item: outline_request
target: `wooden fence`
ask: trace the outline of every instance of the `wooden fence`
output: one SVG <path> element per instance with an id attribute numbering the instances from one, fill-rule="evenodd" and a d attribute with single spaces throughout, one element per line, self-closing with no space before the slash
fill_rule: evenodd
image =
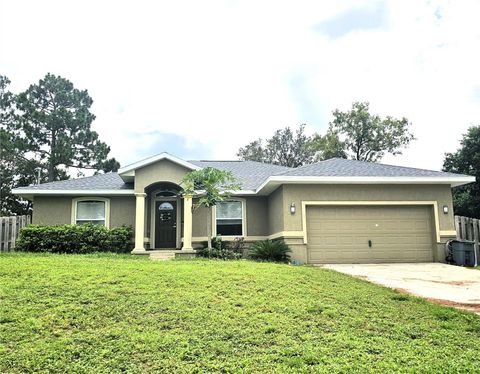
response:
<path id="1" fill-rule="evenodd" d="M 19 234 L 21 228 L 25 227 L 31 223 L 31 216 L 25 216 L 0 217 L 0 251 L 7 251 L 11 250 L 15 248 L 15 244 Z"/>
<path id="2" fill-rule="evenodd" d="M 469 240 L 475 242 L 475 249 L 477 256 L 479 255 L 480 239 L 480 219 L 476 219 L 467 217 L 459 216 L 455 216 L 455 226 L 457 235 L 457 239 Z"/>

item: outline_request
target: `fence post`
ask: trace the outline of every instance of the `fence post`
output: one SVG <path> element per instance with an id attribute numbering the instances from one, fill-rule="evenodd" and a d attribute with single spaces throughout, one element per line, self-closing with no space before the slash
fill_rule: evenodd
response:
<path id="1" fill-rule="evenodd" d="M 0 217 L 0 251 L 4 250 L 3 249 L 3 243 L 4 239 L 3 226 L 4 218 L 2 217 Z"/>
<path id="2" fill-rule="evenodd" d="M 476 219 L 472 219 L 473 229 L 473 239 L 475 243 L 474 246 L 477 260 L 477 264 L 480 254 L 480 237 L 479 233 L 480 229 L 480 220 Z"/>
<path id="3" fill-rule="evenodd" d="M 17 234 L 18 236 L 17 225 L 17 217 L 15 216 L 11 218 L 12 230 L 12 234 L 11 249 L 14 249 L 16 244 Z"/>
<path id="4" fill-rule="evenodd" d="M 461 220 L 461 238 L 463 239 L 467 239 L 467 221 L 466 217 L 463 217 L 462 215 Z"/>
<path id="5" fill-rule="evenodd" d="M 461 225 L 460 216 L 455 216 L 454 219 L 455 219 L 455 223 L 456 237 L 457 239 L 461 239 Z"/>

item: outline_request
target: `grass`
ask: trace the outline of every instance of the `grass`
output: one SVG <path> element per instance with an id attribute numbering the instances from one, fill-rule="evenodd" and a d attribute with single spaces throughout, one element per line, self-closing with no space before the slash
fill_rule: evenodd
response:
<path id="1" fill-rule="evenodd" d="M 39 255 L 14 253 L 0 255 L 0 372 L 142 372 L 146 371 L 175 372 L 343 372 L 347 371 L 414 372 L 472 372 L 480 370 L 480 318 L 476 315 L 440 306 L 331 271 L 317 268 L 239 261 L 226 262 L 202 260 L 155 262 L 142 258 L 120 255 Z"/>

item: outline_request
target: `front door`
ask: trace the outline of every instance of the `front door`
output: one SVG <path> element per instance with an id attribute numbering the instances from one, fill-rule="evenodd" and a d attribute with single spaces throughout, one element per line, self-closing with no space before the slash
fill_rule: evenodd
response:
<path id="1" fill-rule="evenodd" d="M 161 201 L 156 201 L 155 208 L 155 221 L 156 225 L 155 230 L 155 248 L 176 248 L 176 239 L 177 233 L 176 229 L 177 217 L 177 201 Z"/>

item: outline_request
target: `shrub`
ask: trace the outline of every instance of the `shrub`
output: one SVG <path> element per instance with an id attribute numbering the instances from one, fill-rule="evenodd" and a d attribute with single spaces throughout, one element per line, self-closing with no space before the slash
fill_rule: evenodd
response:
<path id="1" fill-rule="evenodd" d="M 236 260 L 241 259 L 242 255 L 231 250 L 227 249 L 222 249 L 212 248 L 210 249 L 206 248 L 202 248 L 198 253 L 199 256 L 207 258 L 212 258 L 226 260 Z"/>
<path id="2" fill-rule="evenodd" d="M 242 253 L 227 245 L 227 242 L 223 241 L 220 236 L 218 236 L 212 239 L 212 248 L 210 249 L 206 248 L 207 243 L 205 243 L 205 247 L 198 252 L 199 256 L 207 258 L 213 258 L 225 260 L 236 260 L 242 258 Z"/>
<path id="3" fill-rule="evenodd" d="M 223 241 L 222 240 L 220 236 L 216 236 L 216 237 L 211 238 L 211 244 L 212 248 L 221 249 L 227 249 L 227 242 Z M 203 241 L 200 243 L 203 249 L 208 247 L 208 241 Z"/>
<path id="4" fill-rule="evenodd" d="M 217 237 L 212 238 L 212 247 L 218 250 L 227 250 L 227 242 L 221 240 L 223 239 L 219 236 L 215 236 Z"/>
<path id="5" fill-rule="evenodd" d="M 133 247 L 132 243 L 133 231 L 131 227 L 123 226 L 111 229 L 99 225 L 87 224 L 85 225 L 59 225 L 55 226 L 41 225 L 29 225 L 21 230 L 19 239 L 17 242 L 16 250 L 20 251 L 37 252 L 64 253 L 71 253 L 80 254 L 96 252 L 108 252 L 125 253 L 130 251 Z"/>
<path id="6" fill-rule="evenodd" d="M 238 237 L 233 240 L 233 241 L 229 243 L 228 248 L 229 249 L 236 253 L 238 253 L 243 256 L 244 248 L 245 245 L 243 237 Z"/>
<path id="7" fill-rule="evenodd" d="M 278 240 L 274 241 L 270 240 L 261 240 L 263 241 L 258 241 L 252 244 L 249 249 L 250 256 L 252 259 L 265 261 L 280 262 L 289 262 L 289 253 L 291 251 L 287 244 L 282 241 Z"/>

